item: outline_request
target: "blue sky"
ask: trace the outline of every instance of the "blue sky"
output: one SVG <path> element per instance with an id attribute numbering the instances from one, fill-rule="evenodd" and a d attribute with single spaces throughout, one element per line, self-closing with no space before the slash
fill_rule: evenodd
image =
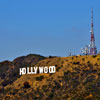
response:
<path id="1" fill-rule="evenodd" d="M 67 56 L 69 52 L 76 53 L 74 54 L 79 54 L 80 52 L 80 48 L 81 48 L 90 43 L 91 14 L 91 8 L 95 9 L 94 10 L 94 29 L 96 41 L 96 45 L 98 49 L 99 52 L 100 48 L 100 0 L 1 0 L 0 3 L 0 61 L 7 60 L 13 60 L 14 58 L 32 53 L 33 54 L 38 54 L 46 56 L 52 55 L 55 56 Z"/>

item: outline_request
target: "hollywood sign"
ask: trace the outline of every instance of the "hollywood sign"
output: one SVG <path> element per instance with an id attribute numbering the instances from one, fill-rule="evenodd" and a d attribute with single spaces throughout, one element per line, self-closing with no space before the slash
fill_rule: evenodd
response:
<path id="1" fill-rule="evenodd" d="M 50 67 L 44 66 L 46 67 L 31 67 L 23 68 L 19 68 L 19 75 L 32 74 L 36 74 L 41 73 L 39 74 L 46 73 L 55 73 L 56 71 L 56 67 L 54 66 L 48 66 Z"/>

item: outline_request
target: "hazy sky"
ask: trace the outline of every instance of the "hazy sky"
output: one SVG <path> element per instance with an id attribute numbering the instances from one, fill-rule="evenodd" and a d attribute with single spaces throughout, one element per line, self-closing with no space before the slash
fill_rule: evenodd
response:
<path id="1" fill-rule="evenodd" d="M 96 45 L 98 49 L 99 52 L 100 48 L 100 0 L 1 0 L 0 3 L 0 61 L 7 60 L 13 60 L 14 58 L 32 53 L 33 54 L 38 54 L 46 56 L 52 55 L 55 56 L 67 56 L 69 52 L 76 53 L 74 54 L 79 54 L 80 52 L 80 48 L 84 47 L 84 46 L 89 44 L 90 42 L 91 14 L 91 9 L 93 6 L 94 12 L 94 29 L 96 41 Z"/>

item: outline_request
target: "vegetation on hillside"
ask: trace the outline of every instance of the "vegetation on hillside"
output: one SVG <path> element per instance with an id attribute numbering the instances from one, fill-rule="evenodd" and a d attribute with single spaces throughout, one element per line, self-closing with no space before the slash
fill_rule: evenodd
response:
<path id="1" fill-rule="evenodd" d="M 0 80 L 2 81 L 0 85 L 0 98 L 6 100 L 100 100 L 100 55 L 91 56 L 87 55 L 88 56 L 81 56 L 63 57 L 52 57 L 41 60 L 36 63 L 35 62 L 35 66 L 50 66 L 55 65 L 56 67 L 56 73 L 52 74 L 44 74 L 28 75 L 24 75 L 16 79 L 16 77 L 16 75 L 12 77 L 17 80 L 12 81 L 9 85 L 7 79 L 9 76 L 4 78 L 4 79 L 1 78 Z M 6 62 L 6 64 L 1 65 L 6 67 L 4 67 L 7 71 L 7 65 L 11 66 L 13 64 L 10 62 Z M 24 64 L 28 65 L 29 61 L 25 62 L 24 63 L 22 60 L 24 58 L 21 59 L 21 61 L 17 61 L 17 63 L 20 62 L 19 66 L 20 65 L 22 61 Z M 7 81 L 3 83 L 3 80 Z M 30 63 L 32 63 L 34 60 Z M 7 83 L 6 85 L 4 84 Z M 14 61 L 16 62 L 16 60 Z M 17 74 L 19 73 L 15 73 Z M 12 80 L 11 78 L 10 80 Z M 2 69 L 3 71 L 3 68 Z"/>

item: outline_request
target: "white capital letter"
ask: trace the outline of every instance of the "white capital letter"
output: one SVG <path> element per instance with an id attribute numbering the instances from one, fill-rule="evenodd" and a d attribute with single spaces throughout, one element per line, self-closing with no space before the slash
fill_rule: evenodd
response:
<path id="1" fill-rule="evenodd" d="M 55 66 L 50 66 L 49 69 L 49 73 L 55 73 L 56 71 Z"/>
<path id="2" fill-rule="evenodd" d="M 43 67 L 39 67 L 39 73 L 43 73 Z"/>
<path id="3" fill-rule="evenodd" d="M 44 67 L 44 73 L 48 73 L 48 67 Z"/>
<path id="4" fill-rule="evenodd" d="M 20 75 L 26 74 L 26 68 L 20 68 Z"/>

